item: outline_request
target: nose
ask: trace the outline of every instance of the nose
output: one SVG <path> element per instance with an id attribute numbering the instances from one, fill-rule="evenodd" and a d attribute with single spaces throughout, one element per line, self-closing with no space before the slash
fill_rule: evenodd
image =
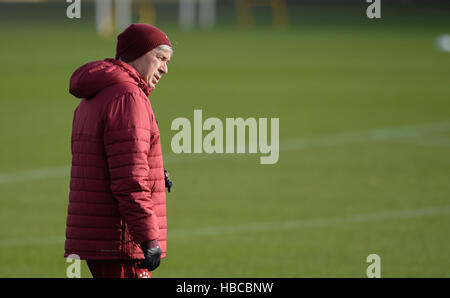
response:
<path id="1" fill-rule="evenodd" d="M 167 74 L 168 72 L 168 67 L 167 63 L 165 63 L 163 62 L 159 68 L 160 73 Z"/>

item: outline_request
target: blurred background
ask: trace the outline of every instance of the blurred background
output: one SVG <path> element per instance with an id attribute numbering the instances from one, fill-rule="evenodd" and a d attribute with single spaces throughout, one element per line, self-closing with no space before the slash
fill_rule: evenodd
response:
<path id="1" fill-rule="evenodd" d="M 450 277 L 450 240 L 448 236 L 450 214 L 450 1 L 381 0 L 378 8 L 363 0 L 288 0 L 112 1 L 79 1 L 79 12 L 74 1 L 0 1 L 0 277 L 65 277 L 68 264 L 63 257 L 71 159 L 70 141 L 73 112 L 80 101 L 68 93 L 69 78 L 75 69 L 85 63 L 114 56 L 116 35 L 131 22 L 144 22 L 156 25 L 166 32 L 174 45 L 174 55 L 167 74 L 150 97 L 160 128 L 165 164 L 174 182 L 173 191 L 167 195 L 168 221 L 168 255 L 153 277 L 366 277 L 367 256 L 375 253 L 381 257 L 381 277 Z M 260 154 L 173 154 L 170 145 L 172 136 L 171 123 L 177 117 L 193 118 L 193 109 L 203 109 L 203 117 L 280 118 L 280 156 L 276 165 L 259 164 Z M 82 277 L 91 277 L 83 262 Z"/>

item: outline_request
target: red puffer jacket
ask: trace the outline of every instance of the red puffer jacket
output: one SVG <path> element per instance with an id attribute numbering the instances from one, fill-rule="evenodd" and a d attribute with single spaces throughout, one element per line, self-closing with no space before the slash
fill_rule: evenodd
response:
<path id="1" fill-rule="evenodd" d="M 74 112 L 71 144 L 72 152 L 72 163 L 65 246 L 65 257 L 71 254 L 77 254 L 82 259 L 144 259 L 143 253 L 139 244 L 157 238 L 162 251 L 162 257 L 166 256 L 167 223 L 164 173 L 159 131 L 148 96 L 151 91 L 133 68 L 127 64 L 117 60 L 107 59 L 89 63 L 77 69 L 72 76 L 70 82 L 70 93 L 79 98 L 84 98 Z"/>

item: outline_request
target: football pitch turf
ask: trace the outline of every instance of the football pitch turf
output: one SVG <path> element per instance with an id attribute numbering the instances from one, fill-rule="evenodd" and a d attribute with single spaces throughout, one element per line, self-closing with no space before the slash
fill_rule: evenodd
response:
<path id="1" fill-rule="evenodd" d="M 397 12 L 403 21 L 390 23 L 388 10 L 382 20 L 329 24 L 295 24 L 281 31 L 268 27 L 240 31 L 228 24 L 210 31 L 183 32 L 171 25 L 166 30 L 174 44 L 175 52 L 167 74 L 150 97 L 160 127 L 165 164 L 174 182 L 173 192 L 167 195 L 168 223 L 168 255 L 154 273 L 153 277 L 366 277 L 368 254 L 380 255 L 382 277 L 450 277 L 450 94 L 450 54 L 436 50 L 435 38 L 450 31 L 450 20 L 441 12 L 429 12 L 418 21 L 413 17 L 421 13 Z M 65 277 L 68 264 L 64 258 L 64 237 L 69 187 L 71 127 L 73 112 L 79 101 L 68 93 L 68 81 L 73 71 L 84 63 L 113 56 L 116 40 L 98 38 L 90 22 L 31 18 L 15 19 L 10 16 L 0 27 L 0 132 L 0 277 Z M 171 122 L 179 116 L 193 120 L 194 109 L 201 109 L 204 117 L 280 118 L 280 156 L 276 165 L 259 164 L 260 154 L 173 154 L 171 148 Z M 91 277 L 83 262 L 82 277 Z"/>

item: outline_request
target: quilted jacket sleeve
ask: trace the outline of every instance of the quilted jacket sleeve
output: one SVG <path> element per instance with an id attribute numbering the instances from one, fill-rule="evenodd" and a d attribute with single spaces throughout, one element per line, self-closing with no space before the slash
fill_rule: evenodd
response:
<path id="1" fill-rule="evenodd" d="M 110 177 L 110 186 L 113 196 L 117 200 L 120 214 L 124 219 L 135 242 L 140 243 L 159 238 L 159 227 L 152 200 L 149 179 L 150 173 L 148 159 L 151 141 L 151 123 L 153 115 L 149 106 L 148 99 L 133 93 L 127 93 L 112 101 L 106 112 L 106 117 L 104 131 L 104 146 L 107 159 Z"/>

